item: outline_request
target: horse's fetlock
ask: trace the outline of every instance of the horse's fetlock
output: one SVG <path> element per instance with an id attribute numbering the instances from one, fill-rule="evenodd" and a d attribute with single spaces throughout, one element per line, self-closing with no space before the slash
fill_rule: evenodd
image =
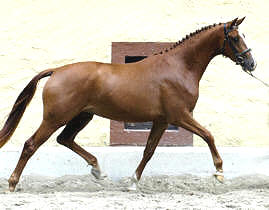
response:
<path id="1" fill-rule="evenodd" d="M 8 181 L 10 188 L 11 186 L 15 188 L 15 187 L 17 184 L 19 180 L 18 177 L 12 174 Z"/>
<path id="2" fill-rule="evenodd" d="M 216 161 L 215 164 L 216 167 L 218 171 L 223 171 L 222 167 L 223 163 L 224 162 L 220 159 Z"/>
<path id="3" fill-rule="evenodd" d="M 98 158 L 92 157 L 90 161 L 91 165 L 94 167 L 99 167 L 97 159 Z"/>

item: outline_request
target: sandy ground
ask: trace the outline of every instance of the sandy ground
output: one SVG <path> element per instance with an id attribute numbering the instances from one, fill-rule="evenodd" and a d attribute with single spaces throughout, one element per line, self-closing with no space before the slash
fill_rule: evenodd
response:
<path id="1" fill-rule="evenodd" d="M 201 177 L 188 175 L 176 176 L 168 176 L 146 177 L 142 178 L 136 191 L 127 192 L 127 187 L 131 181 L 128 177 L 115 182 L 108 179 L 102 180 L 96 180 L 90 175 L 82 176 L 65 176 L 57 178 L 53 178 L 36 176 L 24 176 L 18 185 L 15 193 L 6 192 L 8 187 L 6 179 L 0 179 L 0 209 L 237 209 L 241 208 L 248 209 L 269 209 L 269 176 L 254 175 L 244 176 L 226 180 L 224 184 L 220 184 L 212 177 Z"/>

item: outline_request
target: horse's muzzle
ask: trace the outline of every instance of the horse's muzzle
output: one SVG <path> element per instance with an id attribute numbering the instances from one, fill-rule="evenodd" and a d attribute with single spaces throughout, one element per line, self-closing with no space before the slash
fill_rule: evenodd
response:
<path id="1" fill-rule="evenodd" d="M 250 72 L 254 71 L 257 65 L 256 61 L 252 58 L 248 58 L 250 59 L 244 59 L 244 60 L 241 65 L 244 71 L 248 71 Z"/>

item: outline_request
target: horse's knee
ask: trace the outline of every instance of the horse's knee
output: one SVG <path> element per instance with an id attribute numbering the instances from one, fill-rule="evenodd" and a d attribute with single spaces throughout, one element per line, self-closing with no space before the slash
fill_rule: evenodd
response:
<path id="1" fill-rule="evenodd" d="M 31 138 L 25 142 L 24 147 L 22 154 L 22 156 L 31 155 L 35 152 L 36 148 L 36 144 L 35 146 L 33 138 Z"/>

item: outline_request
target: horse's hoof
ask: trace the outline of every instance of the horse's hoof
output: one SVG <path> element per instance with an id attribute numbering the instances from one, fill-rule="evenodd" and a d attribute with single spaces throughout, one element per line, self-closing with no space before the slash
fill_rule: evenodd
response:
<path id="1" fill-rule="evenodd" d="M 107 178 L 108 177 L 107 174 L 106 174 L 102 172 L 101 173 L 99 177 L 100 180 L 103 180 Z"/>
<path id="2" fill-rule="evenodd" d="M 15 186 L 13 186 L 9 185 L 9 190 L 10 192 L 14 192 L 15 190 Z"/>
<path id="3" fill-rule="evenodd" d="M 214 175 L 214 176 L 220 183 L 224 183 L 224 176 L 222 172 L 218 172 L 218 170 Z"/>
<path id="4" fill-rule="evenodd" d="M 101 173 L 100 169 L 96 168 L 93 167 L 91 170 L 92 175 L 97 179 L 103 180 L 103 179 L 107 178 L 107 175 L 105 173 Z"/>
<path id="5" fill-rule="evenodd" d="M 129 192 L 130 191 L 136 191 L 137 189 L 137 185 L 138 181 L 135 173 L 131 178 L 131 185 L 127 188 Z"/>
<path id="6" fill-rule="evenodd" d="M 126 189 L 129 191 L 136 191 L 137 189 L 136 183 L 131 183 L 133 184 Z"/>
<path id="7" fill-rule="evenodd" d="M 100 179 L 101 177 L 101 173 L 100 169 L 93 167 L 92 166 L 91 173 L 96 179 Z"/>

